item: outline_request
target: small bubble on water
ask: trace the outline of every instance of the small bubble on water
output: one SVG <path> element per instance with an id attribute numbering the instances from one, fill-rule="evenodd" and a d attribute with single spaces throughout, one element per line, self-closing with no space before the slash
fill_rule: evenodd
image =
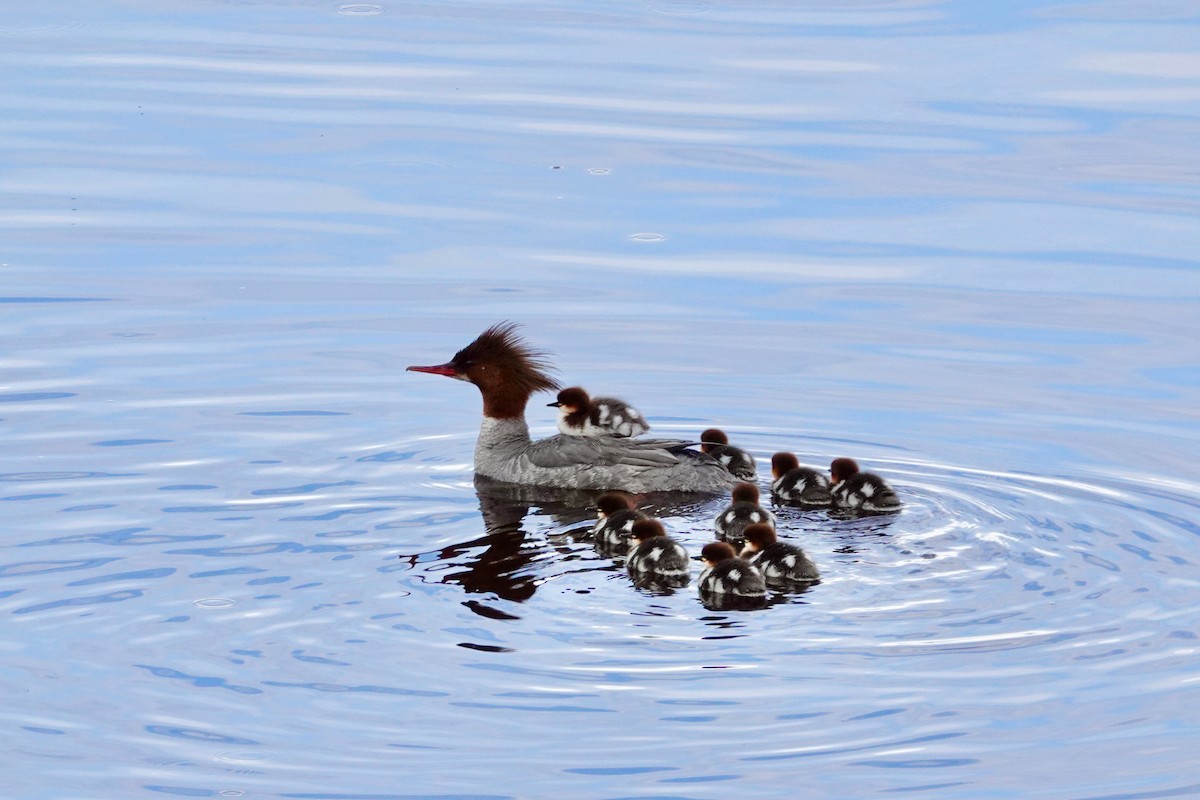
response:
<path id="1" fill-rule="evenodd" d="M 661 234 L 649 232 L 643 232 L 630 235 L 629 240 L 637 242 L 658 242 L 663 241 L 666 237 Z"/>
<path id="2" fill-rule="evenodd" d="M 382 6 L 374 4 L 355 3 L 353 4 L 346 4 L 339 6 L 337 10 L 339 14 L 351 16 L 368 16 L 382 14 L 384 10 Z"/>
<path id="3" fill-rule="evenodd" d="M 612 170 L 608 168 L 597 167 L 595 168 L 590 168 L 586 171 L 590 174 L 595 175 L 606 175 L 611 174 Z"/>
<path id="4" fill-rule="evenodd" d="M 236 604 L 236 600 L 225 598 L 204 598 L 193 601 L 193 604 L 199 607 L 210 608 L 223 608 L 232 606 Z"/>

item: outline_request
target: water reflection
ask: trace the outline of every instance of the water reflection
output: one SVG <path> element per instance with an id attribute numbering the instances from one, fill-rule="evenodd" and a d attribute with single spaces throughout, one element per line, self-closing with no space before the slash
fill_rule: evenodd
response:
<path id="1" fill-rule="evenodd" d="M 484 529 L 481 536 L 441 547 L 435 551 L 402 554 L 398 557 L 416 569 L 425 564 L 425 572 L 439 583 L 457 585 L 469 594 L 490 593 L 503 600 L 522 602 L 532 598 L 543 579 L 538 576 L 535 562 L 556 547 L 553 542 L 543 543 L 541 536 L 532 541 L 525 525 L 527 516 L 534 515 L 550 519 L 554 530 L 563 531 L 575 540 L 590 540 L 591 525 L 595 519 L 595 502 L 603 492 L 506 484 L 476 475 L 474 484 Z M 677 516 L 694 514 L 697 508 L 713 499 L 709 495 L 682 493 L 653 493 L 636 496 L 639 508 L 653 516 Z M 502 618 L 505 613 L 469 600 L 466 606 L 481 615 Z M 652 583 L 636 587 L 654 594 L 670 594 L 678 587 Z M 544 525 L 538 524 L 537 531 L 544 531 Z"/>

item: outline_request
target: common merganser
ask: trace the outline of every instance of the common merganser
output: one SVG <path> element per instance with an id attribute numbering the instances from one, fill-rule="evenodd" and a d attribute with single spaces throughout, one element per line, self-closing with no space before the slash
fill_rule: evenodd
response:
<path id="1" fill-rule="evenodd" d="M 747 527 L 744 532 L 746 544 L 740 556 L 759 568 L 768 586 L 782 588 L 792 587 L 798 584 L 808 584 L 819 580 L 819 572 L 816 566 L 801 549 L 788 543 L 779 541 L 774 527 L 763 524 L 755 524 Z"/>
<path id="2" fill-rule="evenodd" d="M 475 450 L 474 465 L 477 474 L 497 481 L 526 485 L 597 490 L 621 489 L 632 492 L 678 491 L 725 493 L 735 478 L 713 458 L 686 449 L 689 443 L 677 440 L 558 435 L 532 442 L 524 415 L 530 396 L 537 391 L 558 389 L 545 353 L 530 348 L 516 333 L 515 323 L 500 323 L 489 328 L 446 363 L 434 366 L 410 366 L 407 370 L 447 376 L 475 384 L 483 398 L 483 419 Z"/>
<path id="3" fill-rule="evenodd" d="M 757 567 L 742 559 L 737 557 L 732 546 L 725 542 L 711 542 L 702 549 L 701 556 L 705 566 L 699 580 L 699 591 L 706 606 L 718 608 L 743 608 L 761 605 L 766 599 L 766 586 L 764 577 Z"/>
<path id="4" fill-rule="evenodd" d="M 634 583 L 642 588 L 659 587 L 664 588 L 686 586 L 689 580 L 690 566 L 688 555 L 684 547 L 667 535 L 662 523 L 655 519 L 641 519 L 632 526 L 632 537 L 637 543 L 627 559 L 627 571 Z"/>
<path id="5" fill-rule="evenodd" d="M 777 452 L 772 457 L 772 470 L 773 482 L 771 486 L 772 495 L 783 501 L 812 506 L 828 506 L 832 501 L 829 479 L 822 473 L 812 468 L 800 466 L 798 459 L 792 452 Z"/>
<path id="6" fill-rule="evenodd" d="M 871 473 L 861 472 L 857 463 L 851 458 L 835 458 L 831 464 L 832 485 L 831 489 L 833 505 L 838 508 L 865 511 L 887 512 L 900 510 L 902 504 L 893 489 L 880 477 Z"/>
<path id="7" fill-rule="evenodd" d="M 614 555 L 624 555 L 631 546 L 630 536 L 635 522 L 647 518 L 645 514 L 636 509 L 633 499 L 623 492 L 609 492 L 600 496 L 596 502 L 596 506 L 598 519 L 592 530 L 596 548 L 605 554 Z"/>
<path id="8" fill-rule="evenodd" d="M 731 504 L 716 517 L 714 526 L 718 539 L 740 546 L 744 538 L 743 533 L 747 526 L 758 523 L 776 525 L 774 513 L 759 506 L 759 489 L 754 483 L 743 482 L 735 485 L 732 491 Z"/>
<path id="9" fill-rule="evenodd" d="M 547 405 L 558 408 L 557 424 L 561 433 L 576 436 L 605 436 L 628 437 L 641 435 L 651 429 L 639 411 L 621 400 L 609 397 L 591 398 L 582 387 L 570 387 L 559 392 L 555 401 Z"/>
<path id="10" fill-rule="evenodd" d="M 700 448 L 701 452 L 710 455 L 721 463 L 736 477 L 745 481 L 753 481 L 757 479 L 756 465 L 752 456 L 744 450 L 730 445 L 727 435 L 721 429 L 711 428 L 703 431 L 700 437 L 701 444 Z"/>

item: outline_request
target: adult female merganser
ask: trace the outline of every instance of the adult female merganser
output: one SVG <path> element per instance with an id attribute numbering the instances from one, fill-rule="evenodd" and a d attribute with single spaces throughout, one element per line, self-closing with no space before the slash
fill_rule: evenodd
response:
<path id="1" fill-rule="evenodd" d="M 596 548 L 605 554 L 614 555 L 624 555 L 631 546 L 630 537 L 635 522 L 647 518 L 645 514 L 636 509 L 633 499 L 623 492 L 609 492 L 600 496 L 596 502 L 598 520 L 592 530 L 594 535 Z"/>
<path id="2" fill-rule="evenodd" d="M 737 557 L 732 546 L 725 542 L 711 542 L 702 549 L 701 555 L 705 568 L 699 579 L 699 591 L 706 606 L 720 608 L 741 608 L 761 605 L 766 599 L 766 586 L 764 577 L 757 567 L 742 559 Z"/>
<path id="3" fill-rule="evenodd" d="M 782 501 L 814 506 L 828 506 L 832 501 L 829 479 L 822 473 L 812 468 L 800 466 L 798 459 L 792 452 L 778 452 L 772 456 L 772 470 L 773 482 L 771 486 L 772 495 Z"/>
<path id="4" fill-rule="evenodd" d="M 721 429 L 711 428 L 703 431 L 700 437 L 701 444 L 700 448 L 701 452 L 710 455 L 721 463 L 736 477 L 745 481 L 753 481 L 757 479 L 756 465 L 752 456 L 742 449 L 729 445 L 728 437 Z"/>
<path id="5" fill-rule="evenodd" d="M 623 489 L 630 492 L 681 491 L 724 493 L 735 479 L 716 459 L 686 449 L 688 443 L 676 440 L 604 437 L 556 436 L 532 442 L 524 414 L 529 397 L 536 391 L 559 389 L 544 354 L 529 347 L 517 336 L 515 323 L 495 324 L 443 365 L 407 367 L 411 371 L 442 375 L 473 383 L 479 388 L 483 401 L 483 419 L 473 461 L 477 474 L 497 481 L 526 485 L 599 490 Z"/>
<path id="6" fill-rule="evenodd" d="M 859 467 L 852 458 L 835 458 L 831 464 L 832 485 L 831 489 L 833 505 L 838 508 L 866 511 L 885 512 L 900 510 L 901 503 L 893 489 L 880 477 L 871 473 L 860 472 Z"/>
<path id="7" fill-rule="evenodd" d="M 690 564 L 687 552 L 680 544 L 668 536 L 661 522 L 655 519 L 642 519 L 632 525 L 632 537 L 637 543 L 627 559 L 627 570 L 632 580 L 640 587 L 671 587 L 686 586 L 689 580 Z"/>
<path id="8" fill-rule="evenodd" d="M 639 411 L 621 400 L 609 397 L 591 398 L 582 387 L 570 387 L 559 392 L 556 401 L 547 405 L 558 408 L 558 427 L 561 433 L 576 436 L 607 436 L 628 437 L 641 435 L 651 429 Z"/>
<path id="9" fill-rule="evenodd" d="M 778 540 L 775 528 L 764 524 L 753 524 L 745 529 L 745 547 L 740 556 L 760 569 L 768 586 L 786 588 L 801 584 L 808 584 L 819 580 L 819 572 L 816 566 L 800 548 Z"/>
<path id="10" fill-rule="evenodd" d="M 730 505 L 715 518 L 714 526 L 718 539 L 740 546 L 743 540 L 743 533 L 746 527 L 752 524 L 763 523 L 774 526 L 776 521 L 773 513 L 759 505 L 759 489 L 754 483 L 738 483 L 733 487 Z"/>

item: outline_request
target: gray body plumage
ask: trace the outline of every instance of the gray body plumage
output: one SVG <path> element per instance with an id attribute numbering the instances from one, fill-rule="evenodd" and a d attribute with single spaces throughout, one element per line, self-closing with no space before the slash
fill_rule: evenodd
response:
<path id="1" fill-rule="evenodd" d="M 801 549 L 788 543 L 776 541 L 747 559 L 762 572 L 766 584 L 773 587 L 783 587 L 805 583 L 810 583 L 819 579 L 819 572 L 816 566 Z"/>
<path id="2" fill-rule="evenodd" d="M 619 489 L 634 493 L 661 491 L 728 492 L 735 479 L 722 465 L 707 456 L 684 448 L 687 443 L 677 440 L 556 435 L 532 442 L 525 419 L 488 417 L 484 416 L 475 450 L 475 471 L 497 481 L 554 487 L 602 490 Z"/>
<path id="3" fill-rule="evenodd" d="M 832 501 L 829 480 L 825 475 L 812 468 L 800 467 L 789 471 L 774 481 L 771 487 L 772 495 L 783 501 L 816 506 L 829 505 Z"/>
<path id="4" fill-rule="evenodd" d="M 895 511 L 901 508 L 900 500 L 891 487 L 880 477 L 871 473 L 859 473 L 852 475 L 834 486 L 831 490 L 833 505 L 838 508 L 865 511 Z"/>

